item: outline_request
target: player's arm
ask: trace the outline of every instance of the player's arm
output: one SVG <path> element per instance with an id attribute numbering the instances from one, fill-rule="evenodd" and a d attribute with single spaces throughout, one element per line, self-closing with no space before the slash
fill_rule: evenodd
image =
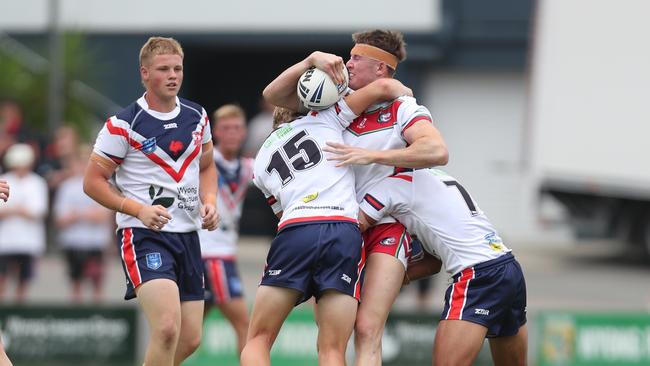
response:
<path id="1" fill-rule="evenodd" d="M 385 165 L 409 168 L 423 168 L 446 165 L 449 157 L 447 147 L 440 132 L 433 125 L 430 121 L 422 120 L 416 122 L 404 132 L 404 138 L 408 144 L 406 148 L 378 151 L 374 162 Z"/>
<path id="2" fill-rule="evenodd" d="M 200 158 L 200 176 L 199 189 L 202 206 L 201 205 L 202 228 L 210 230 L 215 230 L 219 222 L 219 216 L 217 208 L 218 174 L 216 167 L 213 160 L 213 145 L 211 141 L 202 145 L 202 154 Z"/>
<path id="3" fill-rule="evenodd" d="M 359 209 L 358 216 L 359 225 L 361 232 L 365 232 L 368 229 L 376 224 L 378 220 L 373 219 L 373 218 L 368 215 L 361 209 Z"/>
<path id="4" fill-rule="evenodd" d="M 407 147 L 399 149 L 379 150 L 370 150 L 334 142 L 328 142 L 324 150 L 335 154 L 327 159 L 338 161 L 337 167 L 352 164 L 365 165 L 375 163 L 391 166 L 410 168 L 425 168 L 446 165 L 449 157 L 447 147 L 440 133 L 427 118 L 415 122 L 402 133 L 407 143 Z"/>
<path id="5" fill-rule="evenodd" d="M 117 164 L 111 160 L 101 156 L 96 153 L 92 153 L 88 163 L 84 177 L 83 186 L 84 192 L 95 201 L 107 208 L 113 210 L 138 218 L 147 228 L 158 231 L 161 230 L 171 217 L 167 211 L 163 206 L 159 205 L 152 206 L 143 204 L 132 199 L 125 197 L 113 188 L 108 181 L 117 168 Z"/>
<path id="6" fill-rule="evenodd" d="M 303 60 L 285 70 L 264 89 L 263 94 L 266 101 L 276 106 L 287 108 L 297 112 L 300 106 L 296 88 L 300 76 L 311 67 L 314 66 L 324 71 L 338 83 L 343 83 L 345 80 L 345 75 L 343 69 L 345 66 L 342 58 L 332 54 L 316 51 Z"/>
<path id="7" fill-rule="evenodd" d="M 435 274 L 440 272 L 442 265 L 440 259 L 430 254 L 425 251 L 423 258 L 417 261 L 413 262 L 409 262 L 407 271 L 405 275 L 405 279 L 404 283 L 407 284 L 411 281 L 420 279 L 431 276 Z"/>
<path id="8" fill-rule="evenodd" d="M 371 105 L 380 101 L 391 100 L 406 95 L 412 96 L 412 90 L 404 85 L 396 79 L 382 78 L 372 82 L 364 87 L 348 95 L 344 98 L 346 103 L 355 115 L 359 115 Z"/>

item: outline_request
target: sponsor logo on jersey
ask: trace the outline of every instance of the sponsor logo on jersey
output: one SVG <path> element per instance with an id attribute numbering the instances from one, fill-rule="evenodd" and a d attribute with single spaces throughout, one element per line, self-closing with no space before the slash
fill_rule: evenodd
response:
<path id="1" fill-rule="evenodd" d="M 496 233 L 492 232 L 493 233 L 486 234 L 484 238 L 489 246 L 492 250 L 500 252 L 505 250 L 506 249 L 502 241 L 502 240 Z"/>
<path id="2" fill-rule="evenodd" d="M 141 151 L 146 154 L 150 154 L 155 151 L 157 146 L 156 143 L 156 137 L 152 137 L 143 141 L 141 148 Z"/>
<path id="3" fill-rule="evenodd" d="M 485 315 L 485 316 L 489 315 L 489 310 L 487 309 L 475 308 L 475 315 Z"/>
<path id="4" fill-rule="evenodd" d="M 317 192 L 310 194 L 302 198 L 302 201 L 305 203 L 307 203 L 314 200 L 318 197 L 319 193 Z"/>
<path id="5" fill-rule="evenodd" d="M 177 156 L 183 151 L 184 147 L 183 142 L 182 142 L 178 140 L 172 140 L 169 145 L 169 150 L 174 154 L 172 155 Z"/>
<path id="6" fill-rule="evenodd" d="M 176 125 L 178 124 L 174 122 L 172 123 L 164 124 L 163 126 L 165 130 L 175 128 L 179 127 Z"/>
<path id="7" fill-rule="evenodd" d="M 391 246 L 389 245 L 394 245 L 397 241 L 398 240 L 394 237 L 387 237 L 383 239 L 379 242 L 382 245 Z"/>
<path id="8" fill-rule="evenodd" d="M 276 276 L 280 275 L 282 270 L 280 269 L 276 269 L 278 270 L 268 270 L 267 272 L 269 276 Z"/>
<path id="9" fill-rule="evenodd" d="M 368 119 L 364 117 L 361 121 L 360 123 L 359 121 L 358 128 L 364 129 L 363 128 L 365 127 L 367 120 Z"/>
<path id="10" fill-rule="evenodd" d="M 386 111 L 379 114 L 377 119 L 378 123 L 385 123 L 390 121 L 392 116 L 392 115 L 390 111 Z"/>
<path id="11" fill-rule="evenodd" d="M 192 137 L 194 145 L 200 145 L 202 140 L 202 133 L 198 131 L 193 131 L 192 133 Z"/>
<path id="12" fill-rule="evenodd" d="M 163 192 L 163 188 L 161 186 L 156 192 L 156 188 L 152 185 L 150 185 L 149 190 L 149 195 L 152 200 L 152 205 L 160 205 L 166 208 L 169 208 L 174 202 L 174 197 L 167 197 L 161 196 Z"/>
<path id="13" fill-rule="evenodd" d="M 150 253 L 146 254 L 146 263 L 147 267 L 153 270 L 155 270 L 161 267 L 162 263 L 162 261 L 161 254 L 157 252 L 153 253 Z"/>
<path id="14" fill-rule="evenodd" d="M 351 277 L 350 277 L 346 274 L 342 274 L 341 279 L 342 280 L 348 283 L 349 285 L 351 282 Z"/>

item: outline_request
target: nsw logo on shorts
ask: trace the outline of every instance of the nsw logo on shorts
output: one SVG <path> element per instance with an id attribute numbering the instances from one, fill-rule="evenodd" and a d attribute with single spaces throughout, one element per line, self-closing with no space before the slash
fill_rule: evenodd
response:
<path id="1" fill-rule="evenodd" d="M 387 237 L 383 239 L 379 242 L 382 245 L 390 246 L 395 244 L 396 242 L 397 241 L 395 237 Z"/>
<path id="2" fill-rule="evenodd" d="M 155 270 L 161 267 L 162 263 L 162 259 L 160 253 L 156 252 L 154 253 L 150 253 L 146 254 L 146 263 L 147 267 L 153 270 Z"/>

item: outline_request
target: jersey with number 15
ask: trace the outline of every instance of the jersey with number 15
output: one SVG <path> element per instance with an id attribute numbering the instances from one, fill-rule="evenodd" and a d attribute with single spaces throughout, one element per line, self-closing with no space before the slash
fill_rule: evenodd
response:
<path id="1" fill-rule="evenodd" d="M 342 98 L 337 104 L 325 110 L 311 112 L 307 115 L 283 125 L 270 134 L 259 151 L 254 163 L 254 183 L 265 195 L 274 212 L 282 214 L 278 227 L 278 231 L 289 226 L 317 222 L 357 222 L 358 205 L 355 196 L 353 171 L 348 167 L 336 167 L 335 161 L 328 161 L 322 150 L 328 140 L 343 143 L 342 134 L 345 129 L 356 116 Z"/>

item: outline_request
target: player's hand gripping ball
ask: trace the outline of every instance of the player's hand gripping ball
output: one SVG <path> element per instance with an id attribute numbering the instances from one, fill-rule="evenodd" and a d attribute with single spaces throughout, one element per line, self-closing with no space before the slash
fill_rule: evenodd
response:
<path id="1" fill-rule="evenodd" d="M 328 108 L 337 102 L 347 90 L 349 78 L 347 70 L 344 67 L 345 82 L 341 84 L 335 84 L 331 77 L 323 71 L 312 66 L 300 76 L 297 86 L 297 93 L 303 106 L 310 110 L 322 110 Z"/>

